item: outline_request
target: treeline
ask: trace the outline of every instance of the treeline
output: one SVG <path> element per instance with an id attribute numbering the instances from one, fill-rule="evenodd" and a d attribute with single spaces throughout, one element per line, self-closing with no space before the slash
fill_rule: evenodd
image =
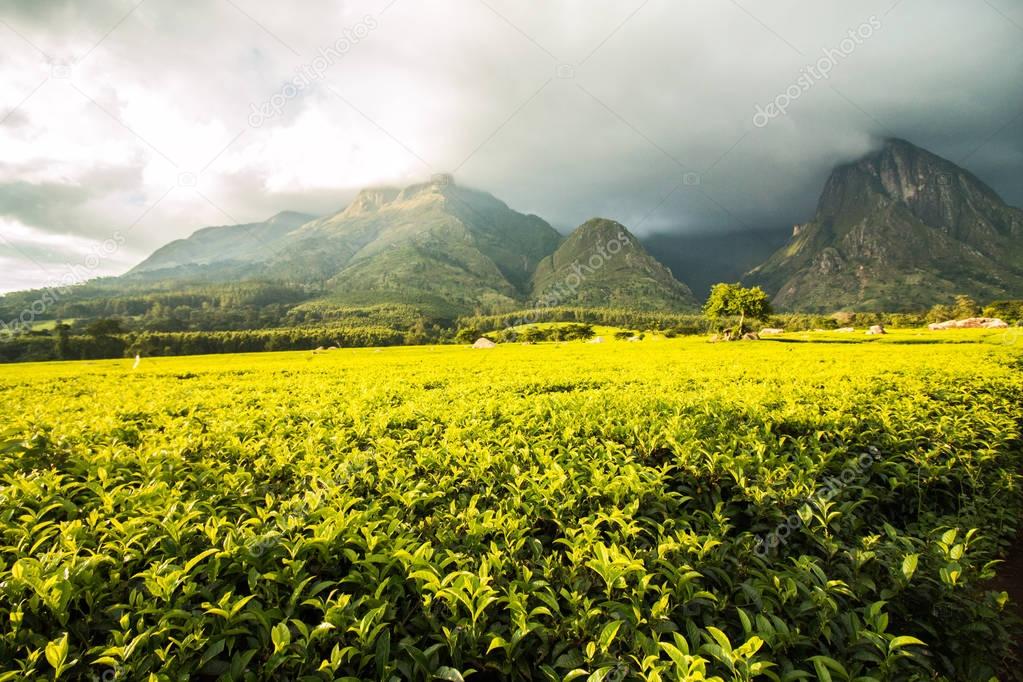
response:
<path id="1" fill-rule="evenodd" d="M 234 331 L 275 328 L 335 325 L 358 327 L 381 326 L 435 336 L 443 329 L 453 328 L 453 320 L 428 316 L 415 306 L 402 304 L 341 305 L 320 299 L 312 300 L 323 293 L 320 289 L 302 286 L 270 283 L 215 284 L 191 287 L 183 290 L 129 293 L 109 291 L 104 284 L 90 284 L 63 289 L 37 290 L 0 296 L 0 334 L 22 334 L 59 320 L 67 321 L 73 334 L 84 334 L 89 323 L 101 319 L 118 319 L 126 331 L 178 332 L 195 331 Z"/>
<path id="2" fill-rule="evenodd" d="M 10 338 L 0 344 L 0 362 L 103 359 L 142 356 L 165 356 L 275 351 L 311 350 L 317 348 L 391 346 L 430 342 L 416 337 L 413 333 L 382 327 L 348 327 L 296 328 L 209 332 L 138 332 L 71 335 L 64 326 L 47 332 L 35 332 Z"/>
<path id="3" fill-rule="evenodd" d="M 1023 300 L 995 300 L 984 306 L 967 295 L 957 295 L 950 304 L 939 304 L 934 306 L 925 314 L 921 316 L 924 323 L 941 322 L 949 320 L 957 320 L 980 316 L 1000 319 L 1011 326 L 1018 326 L 1023 324 Z"/>
<path id="4" fill-rule="evenodd" d="M 650 312 L 614 309 L 565 307 L 546 307 L 491 315 L 469 316 L 459 318 L 456 323 L 460 333 L 463 329 L 470 335 L 475 332 L 480 335 L 513 327 L 535 323 L 572 322 L 596 325 L 646 329 L 650 330 L 691 329 L 690 333 L 701 333 L 706 323 L 701 313 L 689 313 Z"/>
<path id="5" fill-rule="evenodd" d="M 289 311 L 286 317 L 286 323 L 297 326 L 324 323 L 340 323 L 353 326 L 383 326 L 395 329 L 428 333 L 432 329 L 436 330 L 453 328 L 453 320 L 425 314 L 423 310 L 413 305 L 384 303 L 360 306 L 335 304 L 327 301 L 311 301 L 297 306 Z"/>
<path id="6" fill-rule="evenodd" d="M 458 338 L 465 339 L 486 336 L 494 339 L 494 333 L 523 325 L 538 323 L 567 322 L 609 326 L 662 333 L 672 336 L 707 334 L 713 332 L 716 324 L 703 314 L 650 312 L 609 309 L 553 307 L 495 315 L 462 317 L 458 321 Z M 769 316 L 762 326 L 781 328 L 792 331 L 806 331 L 816 329 L 835 329 L 848 326 L 863 327 L 879 324 L 893 328 L 922 326 L 931 321 L 928 313 L 852 313 L 844 312 L 830 315 L 801 313 L 782 313 Z"/>
<path id="7" fill-rule="evenodd" d="M 0 320 L 6 330 L 27 331 L 40 322 L 59 320 L 90 320 L 116 318 L 136 330 L 165 331 L 214 330 L 235 330 L 294 325 L 295 320 L 289 320 L 288 315 L 296 306 L 320 294 L 320 290 L 313 287 L 273 283 L 210 284 L 165 291 L 124 292 L 124 284 L 115 289 L 100 282 L 62 288 L 58 287 L 8 294 L 0 298 Z"/>
<path id="8" fill-rule="evenodd" d="M 24 332 L 0 334 L 0 362 L 93 359 L 145 356 L 160 356 L 294 350 L 311 350 L 321 346 L 356 347 L 450 343 L 470 343 L 483 335 L 497 342 L 567 341 L 592 338 L 594 324 L 630 330 L 625 336 L 653 331 L 670 337 L 712 333 L 720 324 L 701 314 L 563 307 L 464 317 L 455 321 L 426 317 L 416 307 L 399 304 L 344 306 L 316 301 L 299 305 L 267 322 L 243 316 L 236 323 L 253 327 L 246 329 L 149 329 L 136 318 L 106 318 L 65 324 L 58 322 L 49 330 L 25 328 Z M 961 296 L 951 305 L 940 305 L 922 313 L 836 313 L 831 315 L 796 313 L 772 314 L 760 325 L 794 331 L 848 327 L 862 328 L 877 324 L 892 328 L 920 327 L 929 323 L 981 315 L 1000 318 L 1012 325 L 1023 324 L 1023 300 L 996 301 L 983 308 L 971 299 Z M 201 294 L 156 294 L 150 313 L 159 313 L 163 305 L 202 306 L 208 302 Z M 241 286 L 235 294 L 247 300 L 265 302 L 267 297 L 286 293 Z M 554 327 L 534 324 L 565 323 Z M 195 318 L 191 312 L 188 319 L 194 324 Z"/>
<path id="9" fill-rule="evenodd" d="M 63 288 L 40 289 L 9 293 L 0 298 L 0 315 L 15 316 L 49 290 L 54 301 L 47 313 L 52 318 L 134 316 L 148 314 L 156 305 L 171 309 L 182 307 L 191 309 L 212 308 L 234 308 L 244 306 L 261 306 L 273 304 L 291 304 L 306 300 L 319 292 L 318 288 L 270 282 L 248 282 L 233 284 L 179 285 L 173 289 L 162 290 L 149 287 L 134 293 L 130 284 L 120 283 L 115 286 L 98 280 L 94 283 Z"/>
<path id="10" fill-rule="evenodd" d="M 67 335 L 59 336 L 55 333 L 45 332 L 32 332 L 7 338 L 0 343 L 0 362 L 28 362 L 66 359 L 71 360 L 115 358 L 124 357 L 126 346 L 122 338 L 110 336 L 106 337 L 78 336 Z"/>
<path id="11" fill-rule="evenodd" d="M 995 301 L 984 307 L 982 312 L 985 316 L 998 318 L 1013 326 L 1018 326 L 1023 323 L 1023 300 L 1002 300 Z"/>
<path id="12" fill-rule="evenodd" d="M 125 335 L 126 355 L 161 356 L 276 351 L 309 350 L 317 348 L 390 346 L 408 344 L 408 335 L 404 332 L 384 327 L 331 327 L 327 328 L 295 328 L 240 331 L 163 333 L 147 332 Z"/>
<path id="13" fill-rule="evenodd" d="M 568 323 L 555 326 L 528 326 L 524 328 L 516 328 L 512 327 L 497 331 L 491 331 L 482 336 L 499 343 L 512 343 L 517 342 L 532 343 L 548 341 L 558 341 L 588 340 L 595 336 L 595 332 L 591 324 Z M 456 332 L 455 341 L 463 343 L 472 343 L 480 336 L 474 329 L 464 328 Z"/>

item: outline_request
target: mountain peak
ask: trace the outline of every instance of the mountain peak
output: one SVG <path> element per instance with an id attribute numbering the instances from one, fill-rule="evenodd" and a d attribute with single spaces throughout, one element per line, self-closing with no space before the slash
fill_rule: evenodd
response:
<path id="1" fill-rule="evenodd" d="M 374 212 L 392 202 L 398 197 L 400 190 L 393 187 L 374 187 L 360 190 L 354 199 L 344 210 L 341 214 L 349 217 Z"/>
<path id="2" fill-rule="evenodd" d="M 880 148 L 871 157 L 875 159 L 887 159 L 898 158 L 909 162 L 915 160 L 961 170 L 951 162 L 926 149 L 901 138 L 891 137 L 885 138 Z"/>
<path id="3" fill-rule="evenodd" d="M 416 198 L 421 198 L 425 195 L 446 197 L 457 188 L 453 175 L 444 173 L 439 173 L 433 175 L 428 181 L 410 185 L 402 189 L 396 200 L 400 202 Z"/>
<path id="4" fill-rule="evenodd" d="M 966 216 L 981 206 L 1004 205 L 997 193 L 971 173 L 948 160 L 900 138 L 887 138 L 879 148 L 855 161 L 836 167 L 827 181 L 818 206 L 818 218 L 831 221 L 842 215 L 856 215 L 858 209 L 873 201 L 906 206 L 920 221 L 940 227 L 954 236 L 960 236 Z M 1004 232 L 1013 228 L 995 220 L 994 230 Z"/>
<path id="5" fill-rule="evenodd" d="M 887 137 L 883 139 L 882 149 L 900 149 L 926 152 L 926 150 L 914 144 L 903 138 L 895 137 Z"/>
<path id="6" fill-rule="evenodd" d="M 632 236 L 627 229 L 620 223 L 614 220 L 601 217 L 594 217 L 589 219 L 576 228 L 576 231 L 591 232 L 595 231 L 608 232 L 612 231 L 616 232 L 624 232 L 627 236 Z"/>
<path id="7" fill-rule="evenodd" d="M 539 260 L 553 252 L 561 242 L 560 235 L 542 219 L 518 213 L 488 193 L 456 185 L 451 175 L 439 175 L 405 187 L 374 187 L 361 190 L 344 210 L 308 223 L 289 236 L 283 248 L 260 266 L 258 275 L 267 279 L 303 277 L 318 280 L 340 295 L 378 301 L 440 301 L 460 315 L 484 303 L 495 308 L 513 306 L 516 299 L 528 296 L 530 279 Z"/>
<path id="8" fill-rule="evenodd" d="M 452 189 L 456 187 L 453 174 L 434 174 L 428 181 L 416 183 L 403 187 L 385 186 L 365 188 L 359 191 L 357 195 L 342 213 L 346 218 L 374 212 L 393 204 L 397 204 L 412 200 L 420 200 L 447 196 Z"/>
<path id="9" fill-rule="evenodd" d="M 924 307 L 948 300 L 954 293 L 967 293 L 977 298 L 997 298 L 1023 285 L 1022 212 L 1006 205 L 988 185 L 956 164 L 900 138 L 889 138 L 875 151 L 854 162 L 836 167 L 826 182 L 814 220 L 796 229 L 789 243 L 747 277 L 776 294 L 775 303 L 780 307 L 820 310 L 842 307 L 895 310 Z"/>
<path id="10" fill-rule="evenodd" d="M 577 227 L 554 253 L 540 263 L 534 276 L 534 295 L 538 301 L 549 301 L 556 305 L 617 306 L 651 310 L 682 310 L 695 308 L 696 302 L 688 287 L 675 279 L 667 268 L 650 256 L 634 235 L 620 223 L 610 219 L 594 217 Z"/>
<path id="11" fill-rule="evenodd" d="M 284 224 L 293 227 L 303 222 L 307 222 L 313 220 L 315 216 L 295 211 L 285 210 L 277 213 L 264 221 L 265 224 L 272 225 L 280 225 Z"/>

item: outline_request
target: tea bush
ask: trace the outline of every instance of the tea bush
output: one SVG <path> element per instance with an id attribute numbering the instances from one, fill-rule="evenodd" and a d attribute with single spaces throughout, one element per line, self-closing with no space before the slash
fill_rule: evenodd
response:
<path id="1" fill-rule="evenodd" d="M 145 359 L 134 372 L 129 361 L 10 366 L 0 369 L 4 432 L 0 437 L 0 680 L 102 679 L 141 680 L 531 679 L 536 680 L 800 680 L 988 679 L 1004 665 L 1009 639 L 1006 597 L 985 585 L 1018 525 L 1022 384 L 1013 347 L 974 345 L 707 344 L 699 339 L 501 347 L 491 350 L 445 347 Z"/>

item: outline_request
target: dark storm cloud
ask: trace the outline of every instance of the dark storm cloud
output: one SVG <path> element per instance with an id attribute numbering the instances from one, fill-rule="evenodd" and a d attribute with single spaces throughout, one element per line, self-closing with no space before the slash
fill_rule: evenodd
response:
<path id="1" fill-rule="evenodd" d="M 1023 167 L 1023 82 L 1017 76 L 1023 66 L 1023 31 L 986 3 L 904 3 L 889 11 L 891 3 L 863 3 L 838 9 L 838 4 L 749 6 L 758 16 L 748 16 L 729 3 L 718 3 L 718 10 L 695 16 L 692 24 L 680 25 L 655 12 L 641 12 L 576 77 L 580 97 L 565 92 L 565 104 L 550 97 L 532 119 L 519 129 L 520 138 L 504 152 L 510 156 L 531 151 L 530 157 L 552 163 L 561 195 L 552 197 L 534 184 L 533 205 L 541 212 L 568 224 L 599 210 L 634 225 L 676 184 L 681 165 L 695 173 L 693 185 L 683 185 L 646 219 L 644 230 L 725 228 L 799 222 L 808 219 L 830 167 L 864 153 L 886 136 L 902 136 L 973 169 L 1011 202 L 1023 203 L 1018 171 Z M 872 19 L 878 19 L 868 38 L 837 59 L 827 78 L 818 80 L 790 102 L 787 112 L 758 129 L 751 117 L 795 85 L 807 66 L 842 48 L 846 35 Z M 533 133 L 546 120 L 560 127 L 554 142 Z"/>
<path id="2" fill-rule="evenodd" d="M 91 225 L 82 223 L 82 211 L 91 200 L 128 188 L 137 186 L 141 179 L 136 167 L 96 167 L 83 174 L 79 182 L 43 182 L 33 183 L 22 180 L 0 183 L 0 216 L 5 216 L 29 225 L 53 225 L 59 232 L 76 229 L 79 234 L 89 236 Z M 9 177 L 30 176 L 34 169 L 27 167 L 21 169 L 0 163 L 0 172 Z"/>
<path id="3" fill-rule="evenodd" d="M 4 52 L 0 56 L 0 129 L 0 213 L 39 232 L 99 239 L 131 224 L 126 253 L 142 254 L 203 225 L 259 220 L 285 208 L 320 214 L 340 208 L 362 184 L 413 182 L 435 172 L 454 172 L 459 182 L 491 191 L 517 209 L 541 215 L 565 230 L 597 215 L 618 219 L 641 233 L 773 228 L 808 220 L 831 166 L 864 154 L 886 136 L 901 136 L 971 169 L 1011 203 L 1023 205 L 1023 5 L 1009 0 L 867 0 L 860 3 L 735 0 L 598 2 L 571 0 L 535 5 L 499 0 L 313 2 L 294 7 L 259 0 L 156 2 L 14 2 L 0 8 Z M 253 127 L 251 113 L 270 101 L 280 107 Z"/>

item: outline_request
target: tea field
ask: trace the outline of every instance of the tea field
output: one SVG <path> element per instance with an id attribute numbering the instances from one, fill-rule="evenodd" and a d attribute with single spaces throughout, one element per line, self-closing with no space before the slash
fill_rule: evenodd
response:
<path id="1" fill-rule="evenodd" d="M 1023 383 L 1020 348 L 990 332 L 939 335 L 893 335 L 873 344 L 799 334 L 779 342 L 708 344 L 703 338 L 648 339 L 640 343 L 502 345 L 488 351 L 446 346 L 147 359 L 15 365 L 0 370 L 0 680 L 611 680 L 985 680 L 1011 672 L 1009 598 L 989 583 L 1019 526 Z"/>

